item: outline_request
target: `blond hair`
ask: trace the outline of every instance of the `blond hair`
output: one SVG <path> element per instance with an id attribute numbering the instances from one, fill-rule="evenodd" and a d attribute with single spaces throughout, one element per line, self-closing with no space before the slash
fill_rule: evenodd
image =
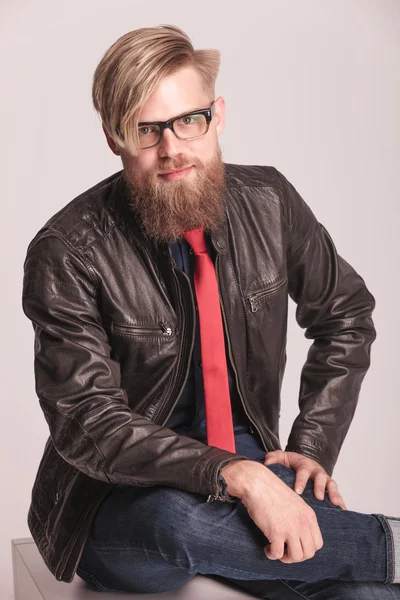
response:
<path id="1" fill-rule="evenodd" d="M 185 66 L 191 66 L 197 69 L 203 82 L 203 88 L 213 99 L 215 94 L 215 84 L 220 64 L 220 51 L 213 49 L 195 50 L 188 35 L 175 25 L 160 25 L 155 27 L 141 28 L 127 33 L 118 39 L 106 52 L 97 67 L 93 76 L 92 95 L 93 103 L 111 137 L 117 145 L 132 155 L 137 156 L 139 147 L 138 126 L 138 116 L 141 108 L 162 78 Z"/>

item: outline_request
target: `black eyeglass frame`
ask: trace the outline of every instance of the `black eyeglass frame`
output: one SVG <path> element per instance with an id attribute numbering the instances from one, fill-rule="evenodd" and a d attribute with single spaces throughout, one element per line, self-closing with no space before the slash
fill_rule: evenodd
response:
<path id="1" fill-rule="evenodd" d="M 166 128 L 170 129 L 178 139 L 183 140 L 190 140 L 198 138 L 204 136 L 208 132 L 211 121 L 215 111 L 214 106 L 215 100 L 213 100 L 209 108 L 201 109 L 192 111 L 175 117 L 167 121 L 161 122 L 142 122 L 138 123 L 138 127 L 146 126 L 151 125 L 158 125 L 160 132 L 159 140 L 154 144 L 141 149 L 146 149 L 151 148 L 159 144 L 162 138 L 163 133 Z M 207 127 L 205 132 L 199 135 L 188 138 L 183 138 L 177 135 L 177 134 L 173 128 L 174 122 L 180 119 L 190 116 L 201 114 L 206 117 Z M 117 132 L 123 140 L 124 138 L 122 133 L 117 126 Z"/>

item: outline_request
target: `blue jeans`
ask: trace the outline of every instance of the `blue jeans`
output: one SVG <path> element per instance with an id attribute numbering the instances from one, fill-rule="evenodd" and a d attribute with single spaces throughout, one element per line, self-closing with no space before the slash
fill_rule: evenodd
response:
<path id="1" fill-rule="evenodd" d="M 400 548 L 400 518 L 346 511 L 332 504 L 325 493 L 325 500 L 317 500 L 314 495 L 314 483 L 310 478 L 302 495 L 316 513 L 324 544 L 310 560 L 289 564 L 267 558 L 263 548 L 269 541 L 251 518 L 242 502 L 228 503 L 217 501 L 207 503 L 204 495 L 188 492 L 167 486 L 139 487 L 118 484 L 101 504 L 96 516 L 78 565 L 77 575 L 100 591 L 118 591 L 142 593 L 156 593 L 178 588 L 186 583 L 198 573 L 233 585 L 257 597 L 272 600 L 378 600 L 400 599 L 399 570 Z M 296 471 L 279 464 L 265 466 L 293 489 Z"/>

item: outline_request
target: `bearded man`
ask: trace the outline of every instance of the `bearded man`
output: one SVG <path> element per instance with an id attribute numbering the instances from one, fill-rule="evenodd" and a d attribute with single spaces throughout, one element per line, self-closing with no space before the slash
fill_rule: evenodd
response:
<path id="1" fill-rule="evenodd" d="M 220 58 L 218 50 L 195 50 L 186 34 L 174 25 L 134 30 L 119 38 L 104 55 L 93 77 L 93 99 L 110 149 L 121 158 L 124 168 L 81 194 L 48 220 L 30 243 L 24 267 L 23 309 L 34 325 L 36 389 L 50 432 L 33 490 L 27 524 L 47 566 L 57 579 L 68 582 L 77 574 L 100 590 L 154 593 L 179 588 L 198 573 L 229 582 L 261 598 L 366 599 L 400 598 L 400 518 L 348 511 L 331 475 L 352 419 L 376 334 L 371 317 L 375 302 L 360 275 L 337 253 L 332 239 L 291 183 L 273 167 L 224 163 L 218 140 L 225 127 L 225 101 L 214 93 Z M 280 391 L 285 367 L 288 296 L 297 303 L 297 321 L 312 342 L 302 373 L 298 413 L 284 451 L 279 440 Z"/>

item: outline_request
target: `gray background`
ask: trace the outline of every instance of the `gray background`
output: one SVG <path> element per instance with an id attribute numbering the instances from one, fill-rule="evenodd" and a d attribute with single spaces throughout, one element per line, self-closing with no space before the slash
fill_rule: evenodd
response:
<path id="1" fill-rule="evenodd" d="M 147 2 L 91 0 L 2 1 L 0 5 L 1 148 L 2 233 L 1 237 L 2 397 L 0 543 L 0 595 L 3 600 L 12 599 L 11 538 L 30 536 L 26 522 L 31 490 L 48 432 L 34 389 L 33 360 L 33 328 L 21 310 L 22 267 L 28 243 L 49 217 L 82 191 L 122 168 L 121 161 L 110 152 L 91 102 L 91 80 L 95 68 L 107 48 L 121 35 L 139 27 L 173 23 L 187 31 L 195 47 L 221 49 L 221 69 L 216 92 L 226 99 L 227 124 L 220 140 L 225 162 L 273 165 L 286 175 L 330 232 L 340 253 L 362 275 L 378 303 L 374 315 L 378 336 L 372 348 L 372 365 L 364 381 L 357 411 L 333 475 L 349 509 L 400 516 L 398 457 L 400 453 L 397 356 L 399 329 L 398 230 L 400 107 L 400 3 L 393 0 L 274 0 L 246 1 L 242 6 L 226 1 L 158 1 Z M 294 319 L 295 306 L 291 301 L 288 342 L 288 364 L 284 383 L 281 438 L 283 447 L 297 411 L 300 372 L 309 344 Z"/>

